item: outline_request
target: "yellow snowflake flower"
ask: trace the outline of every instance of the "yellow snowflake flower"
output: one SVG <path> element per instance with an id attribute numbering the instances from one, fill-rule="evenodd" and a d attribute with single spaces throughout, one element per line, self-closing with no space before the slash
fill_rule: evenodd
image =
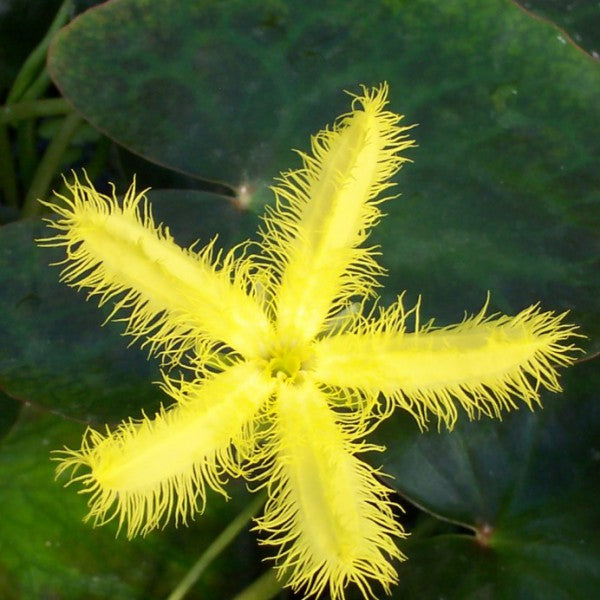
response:
<path id="1" fill-rule="evenodd" d="M 376 470 L 360 457 L 364 452 L 382 449 L 364 442 L 365 435 L 397 408 L 409 411 L 423 428 L 431 415 L 452 428 L 460 405 L 471 418 L 482 413 L 495 416 L 521 399 L 531 408 L 538 401 L 539 387 L 559 391 L 556 368 L 573 363 L 573 327 L 563 323 L 564 317 L 531 306 L 514 317 L 477 315 L 451 327 L 419 326 L 419 305 L 408 311 L 400 298 L 387 309 L 366 309 L 384 270 L 376 263 L 377 249 L 364 243 L 381 216 L 380 207 L 392 177 L 406 159 L 399 154 L 412 145 L 399 123 L 401 117 L 386 110 L 388 87 L 384 84 L 353 98 L 351 111 L 311 139 L 311 154 L 301 154 L 303 167 L 283 174 L 275 186 L 276 206 L 267 210 L 255 253 L 247 243 L 225 254 L 214 250 L 214 241 L 200 251 L 178 247 L 165 226 L 155 224 L 146 198 L 132 185 L 122 202 L 98 193 L 89 182 L 69 185 L 71 195 L 48 205 L 60 216 L 49 224 L 59 232 L 41 244 L 66 248 L 62 281 L 114 305 L 111 315 L 126 322 L 126 332 L 164 358 L 163 389 L 175 402 L 152 417 L 126 421 L 113 430 L 87 430 L 80 449 L 62 451 L 58 472 L 68 471 L 89 497 L 89 517 L 97 526 L 115 518 L 130 537 L 164 525 L 169 519 L 183 524 L 203 509 L 207 487 L 222 493 L 226 476 L 243 476 L 269 491 L 264 513 L 256 522 L 265 544 L 274 546 L 275 565 L 291 587 L 315 595 L 327 590 L 334 600 L 344 598 L 347 585 L 353 583 L 369 598 L 377 581 L 387 593 L 396 580 L 395 560 L 404 559 L 395 542 L 406 535 L 394 515 L 396 507 Z M 184 364 L 194 376 L 174 378 L 168 370 Z M 407 316 L 417 324 L 408 331 Z"/>

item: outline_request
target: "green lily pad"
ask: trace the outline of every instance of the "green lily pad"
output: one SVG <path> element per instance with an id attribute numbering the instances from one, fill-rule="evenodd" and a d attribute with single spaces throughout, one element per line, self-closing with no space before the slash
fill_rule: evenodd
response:
<path id="1" fill-rule="evenodd" d="M 513 0 L 537 18 L 544 18 L 555 24 L 569 36 L 564 40 L 576 44 L 597 59 L 600 59 L 600 38 L 598 34 L 600 27 L 600 10 L 597 4 L 584 0 L 570 0 L 566 2 L 559 0 Z"/>
<path id="2" fill-rule="evenodd" d="M 229 503 L 213 494 L 209 495 L 206 512 L 187 528 L 169 529 L 129 541 L 122 535 L 115 537 L 116 527 L 111 525 L 95 529 L 81 521 L 86 511 L 84 498 L 55 480 L 49 451 L 65 444 L 78 445 L 84 427 L 28 408 L 18 424 L 0 446 L 0 480 L 4 483 L 0 495 L 0 509 L 5 516 L 0 523 L 0 598 L 83 598 L 94 600 L 164 599 L 213 540 L 248 502 L 248 495 L 240 484 L 231 486 L 233 500 Z M 231 597 L 258 574 L 260 568 L 252 535 L 247 530 L 211 567 L 193 591 L 203 597 Z"/>
<path id="3" fill-rule="evenodd" d="M 97 127 L 134 152 L 160 164 L 244 191 L 243 200 L 256 210 L 272 197 L 265 187 L 278 172 L 299 164 L 288 148 L 308 149 L 309 136 L 347 108 L 349 100 L 340 90 L 359 91 L 359 84 L 390 83 L 391 109 L 406 113 L 406 124 L 420 123 L 412 132 L 420 146 L 407 154 L 416 162 L 406 166 L 397 177 L 403 196 L 386 204 L 387 216 L 372 238 L 383 245 L 383 261 L 393 274 L 386 283 L 386 301 L 406 288 L 412 300 L 422 293 L 426 313 L 446 323 L 462 319 L 463 312 L 477 312 L 491 290 L 493 308 L 512 313 L 539 300 L 549 309 L 573 309 L 573 317 L 589 336 L 600 339 L 599 240 L 600 212 L 600 177 L 594 157 L 600 155 L 600 142 L 593 125 L 600 120 L 600 72 L 595 61 L 557 38 L 555 27 L 532 17 L 506 0 L 379 2 L 254 3 L 250 9 L 242 0 L 193 3 L 122 0 L 91 9 L 58 34 L 50 51 L 49 70 L 62 92 Z M 592 339 L 592 351 L 600 348 Z"/>
<path id="4" fill-rule="evenodd" d="M 600 413 L 597 397 L 598 378 L 596 364 L 583 363 L 573 368 L 564 396 L 548 395 L 545 401 L 547 408 L 533 413 L 522 410 L 509 415 L 501 422 L 486 420 L 471 422 L 463 418 L 452 433 L 432 431 L 422 434 L 404 416 L 396 416 L 380 426 L 373 438 L 389 447 L 383 456 L 384 471 L 394 476 L 393 485 L 405 497 L 428 512 L 473 532 L 423 537 L 418 535 L 404 548 L 410 560 L 401 566 L 397 597 L 422 598 L 508 597 L 523 598 L 591 598 L 600 584 L 600 512 L 596 499 L 600 490 L 598 475 L 598 442 L 600 431 Z"/>
<path id="5" fill-rule="evenodd" d="M 597 548 L 589 548 L 585 529 L 591 521 L 589 506 L 583 516 L 573 512 L 573 507 L 559 507 L 551 519 L 546 511 L 546 519 L 537 530 L 529 531 L 501 547 L 483 547 L 473 538 L 462 535 L 447 535 L 418 541 L 408 547 L 409 560 L 399 568 L 400 583 L 391 597 L 395 598 L 433 600 L 441 597 L 451 600 L 470 598 L 500 599 L 513 598 L 532 600 L 586 600 L 594 597 L 598 586 L 598 571 Z M 568 539 L 573 530 L 578 540 L 574 543 Z M 546 528 L 553 528 L 551 540 Z"/>
<path id="6" fill-rule="evenodd" d="M 385 456 L 387 471 L 396 478 L 394 485 L 415 503 L 456 523 L 475 528 L 546 502 L 548 497 L 581 489 L 582 484 L 600 487 L 600 481 L 589 476 L 597 466 L 597 441 L 600 430 L 600 410 L 593 385 L 598 382 L 596 360 L 574 366 L 564 375 L 569 384 L 563 395 L 547 394 L 543 397 L 546 408 L 530 412 L 523 406 L 521 410 L 507 414 L 502 422 L 486 419 L 471 421 L 462 413 L 453 432 L 437 431 L 434 422 L 428 432 L 421 433 L 411 420 L 402 414 L 383 423 L 374 435 L 376 439 L 388 446 Z M 583 382 L 587 389 L 578 391 Z"/>
<path id="7" fill-rule="evenodd" d="M 422 181 L 421 192 L 431 191 L 461 163 L 480 181 L 486 173 L 501 176 L 504 168 L 517 165 L 532 185 L 548 183 L 535 172 L 548 161 L 561 168 L 551 174 L 562 180 L 590 164 L 583 147 L 577 147 L 578 136 L 593 145 L 595 137 L 582 126 L 582 116 L 597 113 L 593 100 L 600 78 L 594 62 L 583 60 L 578 51 L 557 41 L 555 29 L 530 17 L 504 0 L 434 2 L 430 0 L 396 3 L 332 2 L 285 3 L 259 2 L 250 7 L 240 0 L 182 3 L 171 0 L 157 4 L 144 0 L 109 2 L 84 14 L 56 37 L 49 56 L 49 69 L 60 89 L 91 122 L 128 148 L 156 162 L 184 172 L 237 185 L 247 181 L 261 186 L 289 164 L 289 147 L 307 147 L 306 134 L 329 122 L 347 102 L 338 91 L 388 79 L 392 87 L 394 104 L 429 131 L 435 130 L 452 142 L 452 148 L 425 149 L 446 166 L 433 181 Z M 513 144 L 504 159 L 498 152 L 510 138 Z M 510 193 L 499 180 L 497 194 Z M 545 145 L 547 136 L 561 142 L 557 145 Z M 584 114 L 571 112 L 577 105 Z M 488 163 L 493 153 L 496 165 Z"/>
<path id="8" fill-rule="evenodd" d="M 33 239 L 49 235 L 49 231 L 40 221 L 23 221 L 0 228 L 0 307 L 4 318 L 0 330 L 0 387 L 12 397 L 35 403 L 67 416 L 88 422 L 103 423 L 138 414 L 141 406 L 151 414 L 165 397 L 152 382 L 160 379 L 157 362 L 149 359 L 138 343 L 128 347 L 130 340 L 122 336 L 123 326 L 117 323 L 102 324 L 110 309 L 99 310 L 94 300 L 86 303 L 84 294 L 78 293 L 59 282 L 59 269 L 47 265 L 62 258 L 62 251 L 37 247 Z M 249 229 L 255 229 L 255 219 L 216 196 L 197 192 L 165 192 L 155 191 L 150 196 L 157 220 L 167 222 L 173 234 L 182 245 L 190 245 L 199 237 L 207 241 L 219 231 L 221 243 L 228 247 L 245 238 Z"/>

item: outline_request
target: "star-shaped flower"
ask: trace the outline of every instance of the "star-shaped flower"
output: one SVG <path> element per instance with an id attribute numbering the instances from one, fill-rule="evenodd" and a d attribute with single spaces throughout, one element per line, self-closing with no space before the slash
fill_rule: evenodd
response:
<path id="1" fill-rule="evenodd" d="M 147 199 L 132 186 L 121 203 L 76 180 L 69 187 L 71 195 L 48 205 L 60 216 L 49 224 L 60 232 L 40 243 L 66 248 L 62 280 L 99 298 L 99 304 L 114 303 L 113 315 L 127 323 L 127 332 L 164 358 L 163 389 L 175 402 L 152 417 L 126 421 L 113 430 L 87 430 L 80 449 L 62 451 L 58 472 L 67 471 L 89 496 L 89 517 L 97 525 L 115 519 L 130 537 L 164 525 L 170 519 L 183 524 L 203 509 L 207 486 L 223 494 L 225 476 L 242 476 L 268 490 L 268 501 L 257 525 L 264 543 L 275 547 L 275 564 L 291 587 L 316 595 L 327 589 L 333 599 L 343 599 L 348 582 L 356 584 L 365 597 L 373 595 L 372 584 L 377 581 L 387 593 L 397 578 L 393 560 L 403 558 L 394 541 L 406 535 L 394 515 L 395 506 L 377 473 L 360 455 L 379 448 L 364 442 L 364 436 L 397 408 L 409 411 L 423 428 L 431 415 L 452 428 L 459 404 L 471 418 L 482 413 L 495 417 L 521 399 L 530 407 L 539 402 L 538 388 L 560 389 L 555 368 L 572 363 L 574 327 L 563 324 L 563 316 L 530 307 L 513 317 L 477 315 L 451 327 L 419 326 L 419 305 L 407 312 L 400 298 L 386 309 L 372 307 L 380 275 L 376 247 L 365 245 L 370 231 L 381 217 L 380 207 L 391 178 L 405 160 L 399 154 L 412 145 L 398 115 L 385 110 L 388 89 L 385 84 L 353 98 L 351 111 L 311 139 L 311 154 L 301 154 L 303 167 L 283 174 L 273 189 L 277 202 L 265 214 L 257 250 L 247 243 L 225 254 L 214 250 L 214 240 L 201 250 L 179 248 L 163 225 L 155 225 Z M 194 375 L 187 377 L 170 375 L 178 365 Z M 408 331 L 407 316 L 417 324 Z"/>

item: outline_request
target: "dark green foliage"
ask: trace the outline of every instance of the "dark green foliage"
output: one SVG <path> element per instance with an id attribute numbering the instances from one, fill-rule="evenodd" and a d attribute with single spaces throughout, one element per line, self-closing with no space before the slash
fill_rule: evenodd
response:
<path id="1" fill-rule="evenodd" d="M 50 49 L 49 70 L 60 92 L 92 126 L 137 156 L 138 184 L 167 187 L 180 180 L 201 190 L 246 191 L 240 199 L 192 190 L 158 190 L 150 195 L 157 215 L 184 246 L 219 234 L 219 245 L 227 248 L 253 234 L 262 205 L 272 200 L 268 186 L 279 171 L 300 164 L 289 148 L 308 149 L 308 137 L 348 106 L 341 91 L 389 81 L 391 109 L 405 114 L 418 144 L 397 179 L 402 196 L 389 202 L 373 242 L 381 244 L 389 274 L 382 294 L 386 301 L 405 288 L 411 300 L 423 294 L 423 315 L 438 315 L 442 324 L 479 310 L 490 290 L 492 309 L 511 314 L 539 300 L 546 310 L 571 310 L 570 321 L 581 324 L 588 361 L 574 366 L 565 377 L 565 393 L 544 396 L 545 410 L 513 412 L 502 421 L 459 422 L 454 432 L 419 432 L 407 416 L 395 415 L 378 429 L 374 439 L 389 449 L 369 459 L 382 465 L 407 512 L 413 534 L 403 549 L 410 559 L 402 565 L 394 599 L 591 599 L 600 587 L 599 445 L 598 360 L 592 357 L 600 350 L 600 176 L 596 161 L 600 153 L 600 70 L 598 62 L 570 42 L 559 29 L 504 0 L 321 1 L 291 2 L 114 0 L 92 8 L 56 35 Z M 153 382 L 159 373 L 138 345 L 128 348 L 118 323 L 100 327 L 106 314 L 58 282 L 58 269 L 46 267 L 53 257 L 32 242 L 45 232 L 39 220 L 26 220 L 0 227 L 0 470 L 0 598 L 164 599 L 213 539 L 249 501 L 241 486 L 232 490 L 233 504 L 211 496 L 208 511 L 188 529 L 167 529 L 131 543 L 114 537 L 115 527 L 94 530 L 80 522 L 85 512 L 84 498 L 54 482 L 49 450 L 77 444 L 87 423 L 101 424 L 155 410 L 164 398 Z M 265 569 L 252 534 L 244 534 L 210 569 L 188 597 L 230 598 Z M 554 3 L 521 3 L 554 19 L 591 52 L 599 46 L 586 22 L 598 18 L 598 10 L 574 1 L 573 13 L 556 13 Z M 7 88 L 34 41 L 14 39 L 14 47 L 0 54 L 0 83 Z M 32 17 L 14 1 L 0 17 L 0 31 Z M 42 36 L 58 3 L 39 3 L 39 20 L 32 25 L 31 38 Z M 108 164 L 124 181 L 131 176 L 132 158 Z M 69 161 L 87 167 L 84 150 Z M 11 149 L 17 154 L 20 136 L 10 135 Z M 95 2 L 77 2 L 80 11 Z"/>

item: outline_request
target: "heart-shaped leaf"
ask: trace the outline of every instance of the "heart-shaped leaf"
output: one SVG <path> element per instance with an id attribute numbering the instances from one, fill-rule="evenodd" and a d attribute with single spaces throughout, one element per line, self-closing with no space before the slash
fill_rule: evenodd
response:
<path id="1" fill-rule="evenodd" d="M 600 491 L 598 472 L 598 440 L 600 436 L 600 411 L 597 394 L 600 379 L 594 361 L 574 367 L 563 398 L 547 395 L 545 410 L 532 413 L 523 410 L 509 415 L 501 422 L 487 420 L 474 422 L 462 418 L 453 432 L 430 431 L 423 434 L 404 417 L 392 418 L 378 429 L 374 438 L 388 447 L 384 457 L 384 471 L 394 476 L 393 485 L 412 502 L 437 516 L 471 530 L 473 534 L 461 533 L 430 537 L 416 536 L 405 548 L 410 560 L 402 566 L 397 597 L 436 599 L 442 591 L 449 598 L 481 597 L 500 598 L 591 598 L 600 584 L 600 514 L 596 500 Z"/>
<path id="2" fill-rule="evenodd" d="M 600 70 L 594 60 L 557 38 L 556 29 L 503 0 L 419 0 L 398 3 L 352 0 L 341 5 L 330 0 L 299 3 L 246 2 L 236 0 L 184 3 L 168 0 L 158 4 L 143 0 L 119 0 L 88 11 L 57 36 L 50 53 L 49 68 L 59 88 L 90 121 L 124 146 L 158 163 L 239 189 L 254 208 L 270 197 L 264 188 L 280 170 L 299 165 L 288 148 L 308 149 L 308 136 L 348 108 L 342 89 L 358 92 L 358 85 L 390 82 L 392 110 L 406 112 L 408 123 L 420 123 L 413 133 L 420 146 L 408 154 L 416 163 L 406 166 L 398 176 L 403 197 L 386 204 L 388 215 L 373 237 L 384 246 L 383 262 L 390 268 L 386 300 L 406 288 L 413 299 L 423 293 L 425 313 L 449 323 L 479 309 L 489 289 L 493 307 L 512 313 L 537 300 L 557 310 L 575 309 L 573 318 L 600 339 L 598 271 L 600 210 L 597 195 L 600 177 L 593 157 L 600 155 L 600 143 L 592 125 L 600 120 Z"/>

